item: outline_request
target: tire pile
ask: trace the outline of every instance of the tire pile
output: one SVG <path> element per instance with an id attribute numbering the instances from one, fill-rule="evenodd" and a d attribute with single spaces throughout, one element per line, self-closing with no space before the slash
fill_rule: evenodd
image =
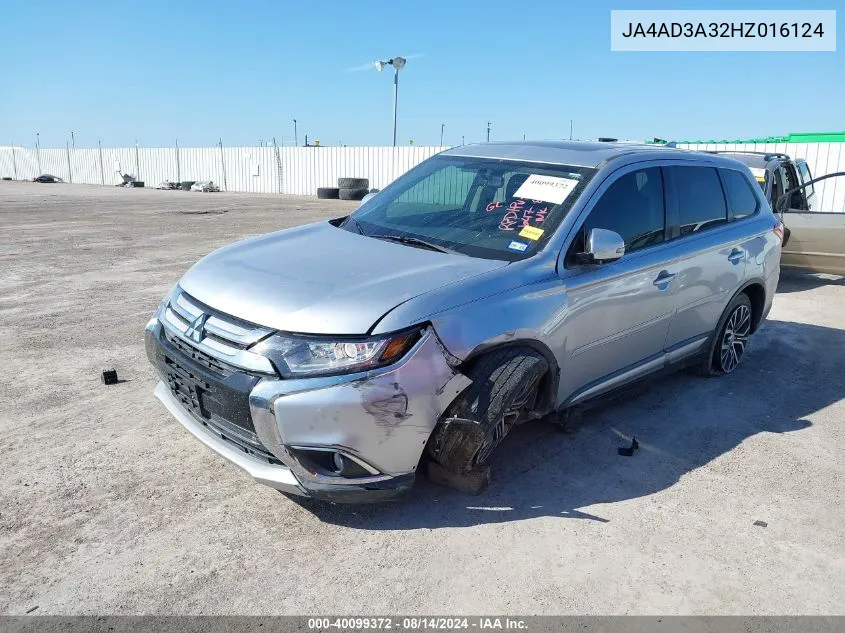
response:
<path id="1" fill-rule="evenodd" d="M 338 178 L 337 187 L 321 187 L 317 189 L 317 199 L 323 199 L 360 200 L 369 192 L 369 180 L 365 178 Z"/>

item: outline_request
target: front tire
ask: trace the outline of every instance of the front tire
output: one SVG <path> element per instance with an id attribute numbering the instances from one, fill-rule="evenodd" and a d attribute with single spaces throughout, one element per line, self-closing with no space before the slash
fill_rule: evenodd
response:
<path id="1" fill-rule="evenodd" d="M 467 374 L 474 381 L 447 409 L 440 424 L 436 427 L 428 444 L 428 455 L 450 472 L 465 473 L 488 462 L 495 449 L 513 426 L 525 420 L 536 405 L 541 381 L 548 370 L 548 363 L 543 356 L 533 350 L 525 348 L 504 348 L 482 356 Z"/>
<path id="2" fill-rule="evenodd" d="M 700 368 L 699 373 L 709 376 L 717 376 L 732 373 L 739 365 L 745 353 L 752 328 L 753 316 L 751 301 L 745 293 L 741 293 L 734 297 L 725 310 L 718 324 L 711 347 L 711 352 Z"/>

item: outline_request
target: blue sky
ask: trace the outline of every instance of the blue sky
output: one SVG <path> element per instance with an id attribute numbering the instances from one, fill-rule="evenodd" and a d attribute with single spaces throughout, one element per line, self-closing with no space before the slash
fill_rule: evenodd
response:
<path id="1" fill-rule="evenodd" d="M 378 58 L 414 54 L 400 76 L 399 143 L 439 144 L 441 122 L 446 124 L 444 143 L 484 141 L 487 120 L 492 122 L 491 140 L 567 138 L 572 118 L 576 137 L 616 136 L 622 138 L 732 138 L 845 129 L 845 42 L 833 53 L 610 53 L 609 32 L 610 8 L 654 9 L 665 8 L 835 8 L 836 2 L 666 2 L 639 0 L 635 2 L 501 1 L 452 0 L 219 2 L 122 2 L 5 2 L 0 23 L 0 144 L 33 145 L 38 131 L 42 147 L 63 146 L 73 130 L 77 146 L 127 146 L 137 141 L 143 146 L 200 146 L 214 144 L 221 136 L 225 145 L 253 144 L 271 137 L 293 143 L 293 118 L 297 118 L 300 144 L 305 134 L 326 144 L 388 145 L 392 139 L 392 73 L 349 70 Z M 837 14 L 840 34 L 845 9 Z"/>

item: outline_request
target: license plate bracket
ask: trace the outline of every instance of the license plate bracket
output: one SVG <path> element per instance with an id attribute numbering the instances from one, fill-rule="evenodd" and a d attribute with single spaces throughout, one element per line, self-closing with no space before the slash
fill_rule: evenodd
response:
<path id="1" fill-rule="evenodd" d="M 203 395 L 210 390 L 211 385 L 177 363 L 172 359 L 166 356 L 165 360 L 166 372 L 168 386 L 175 397 L 187 408 L 201 418 L 210 419 L 210 414 L 203 404 Z"/>

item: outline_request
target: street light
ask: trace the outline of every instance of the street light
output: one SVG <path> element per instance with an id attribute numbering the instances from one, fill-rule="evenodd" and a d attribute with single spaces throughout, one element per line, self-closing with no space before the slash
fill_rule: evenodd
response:
<path id="1" fill-rule="evenodd" d="M 294 126 L 295 142 L 295 146 L 298 146 L 298 142 L 297 123 L 297 119 L 294 118 L 293 121 Z"/>
<path id="2" fill-rule="evenodd" d="M 440 143 L 440 147 L 443 147 L 443 138 L 445 127 L 445 123 L 443 123 L 442 125 L 441 123 Z"/>
<path id="3" fill-rule="evenodd" d="M 36 154 L 38 167 L 38 171 L 39 175 L 43 174 L 40 153 L 40 133 L 36 131 Z"/>
<path id="4" fill-rule="evenodd" d="M 395 57 L 386 61 L 376 61 L 374 64 L 377 71 L 381 72 L 386 65 L 392 65 L 395 71 L 394 75 L 393 106 L 393 146 L 396 147 L 397 129 L 397 112 L 398 90 L 398 83 L 399 71 L 406 65 L 406 59 L 402 57 Z"/>

